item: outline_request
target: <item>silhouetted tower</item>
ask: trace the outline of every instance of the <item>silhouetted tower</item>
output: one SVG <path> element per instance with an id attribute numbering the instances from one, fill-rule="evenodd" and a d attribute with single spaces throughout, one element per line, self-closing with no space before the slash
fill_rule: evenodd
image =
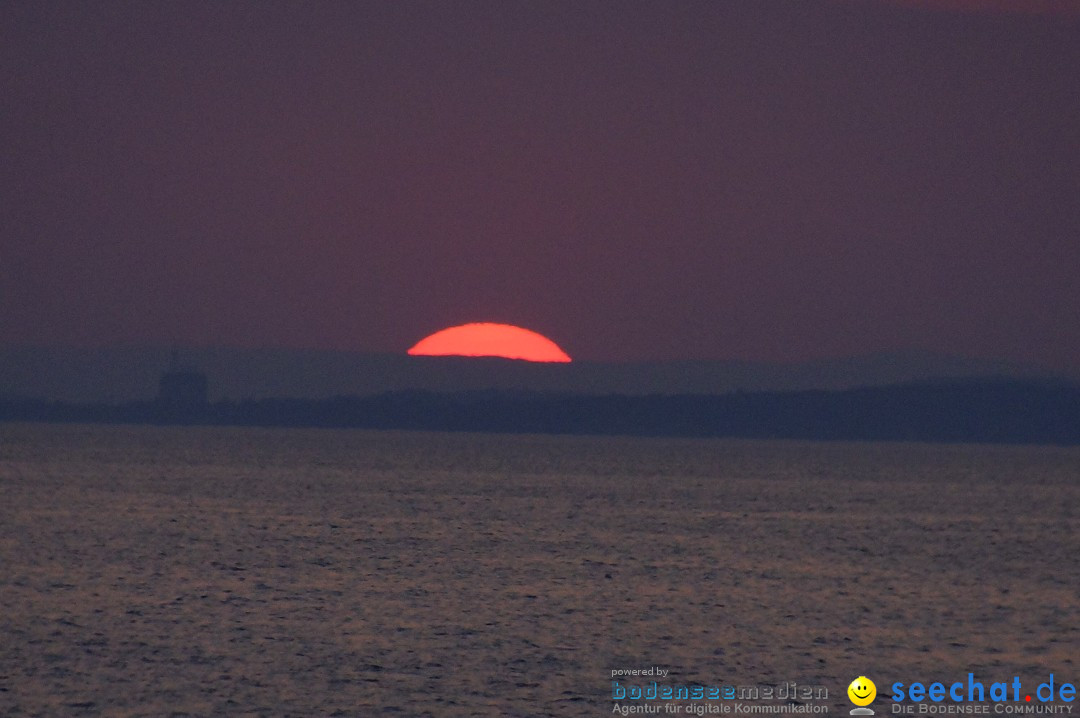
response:
<path id="1" fill-rule="evenodd" d="M 162 374 L 159 381 L 158 403 L 171 410 L 188 410 L 195 409 L 205 406 L 208 402 L 208 383 L 206 375 L 194 369 L 180 366 L 177 351 L 173 350 L 169 370 Z"/>

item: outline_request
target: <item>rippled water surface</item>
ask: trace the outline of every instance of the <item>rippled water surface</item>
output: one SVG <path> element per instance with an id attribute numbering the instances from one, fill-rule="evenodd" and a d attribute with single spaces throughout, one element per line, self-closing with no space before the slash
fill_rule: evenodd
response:
<path id="1" fill-rule="evenodd" d="M 675 682 L 825 685 L 832 715 L 847 715 L 846 684 L 860 674 L 892 680 L 961 679 L 970 671 L 986 680 L 1080 678 L 1075 661 L 1080 654 L 1080 451 L 1055 448 L 664 440 L 242 429 L 0 425 L 0 715 L 213 715 L 610 716 L 612 669 L 662 666 Z"/>

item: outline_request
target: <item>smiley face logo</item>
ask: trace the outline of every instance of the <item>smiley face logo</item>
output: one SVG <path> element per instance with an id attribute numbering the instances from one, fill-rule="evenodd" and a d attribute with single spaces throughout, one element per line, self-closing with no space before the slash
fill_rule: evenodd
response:
<path id="1" fill-rule="evenodd" d="M 860 676 L 851 682 L 847 691 L 849 698 L 854 705 L 859 706 L 866 706 L 873 702 L 876 696 L 876 686 L 871 680 L 864 676 Z"/>

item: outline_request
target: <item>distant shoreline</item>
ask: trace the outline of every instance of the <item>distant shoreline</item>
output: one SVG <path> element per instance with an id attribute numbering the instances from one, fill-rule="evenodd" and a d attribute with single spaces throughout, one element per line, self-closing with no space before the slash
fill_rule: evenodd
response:
<path id="1" fill-rule="evenodd" d="M 776 439 L 1080 445 L 1080 386 L 1062 382 L 1006 380 L 941 381 L 832 391 L 743 392 L 715 395 L 594 396 L 497 391 L 447 393 L 412 391 L 318 399 L 260 399 L 212 402 L 196 406 L 171 406 L 158 400 L 117 404 L 59 402 L 17 397 L 0 398 L 0 421 L 13 421 L 190 425 L 352 428 L 432 431 Z"/>

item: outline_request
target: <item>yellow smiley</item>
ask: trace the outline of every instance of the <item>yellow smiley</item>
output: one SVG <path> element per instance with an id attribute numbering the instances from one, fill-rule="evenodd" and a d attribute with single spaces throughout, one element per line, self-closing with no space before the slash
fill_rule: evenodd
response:
<path id="1" fill-rule="evenodd" d="M 866 706 L 873 702 L 876 696 L 876 686 L 872 681 L 864 676 L 860 676 L 851 682 L 847 690 L 850 701 L 857 706 Z"/>

